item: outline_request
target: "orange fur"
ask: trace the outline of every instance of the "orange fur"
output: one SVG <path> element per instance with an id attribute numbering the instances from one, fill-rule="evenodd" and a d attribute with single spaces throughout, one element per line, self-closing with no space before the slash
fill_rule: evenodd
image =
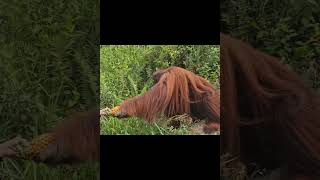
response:
<path id="1" fill-rule="evenodd" d="M 314 93 L 312 89 L 306 86 L 295 73 L 290 71 L 287 67 L 281 64 L 278 59 L 256 50 L 247 44 L 223 34 L 220 35 L 221 53 L 221 65 L 222 71 L 221 75 L 222 99 L 222 115 L 221 152 L 231 154 L 235 156 L 240 155 L 242 160 L 248 160 L 248 157 L 254 157 L 253 161 L 268 161 L 272 164 L 278 166 L 284 163 L 288 165 L 291 172 L 302 172 L 311 176 L 310 174 L 319 173 L 320 165 L 320 100 L 319 96 Z M 252 154 L 256 154 L 255 158 Z"/>
<path id="2" fill-rule="evenodd" d="M 18 158 L 32 160 L 38 162 L 42 162 L 50 164 L 63 164 L 65 163 L 70 164 L 88 161 L 100 161 L 100 137 L 99 110 L 91 110 L 91 111 L 72 114 L 64 120 L 55 128 L 49 133 L 43 134 L 33 139 L 31 143 L 24 139 L 19 137 L 10 140 L 0 145 L 0 157 Z M 26 152 L 21 154 L 20 150 L 24 150 Z"/>
<path id="3" fill-rule="evenodd" d="M 99 110 L 89 110 L 91 111 L 76 113 L 72 114 L 64 120 L 60 125 L 56 127 L 53 131 L 56 137 L 56 141 L 60 146 L 60 151 L 64 152 L 63 157 L 65 158 L 60 161 L 72 162 L 93 161 L 100 161 L 100 129 Z"/>
<path id="4" fill-rule="evenodd" d="M 206 119 L 212 123 L 219 123 L 220 113 L 220 94 L 215 91 L 213 87 L 208 81 L 201 77 L 196 75 L 193 73 L 182 68 L 176 67 L 169 67 L 171 68 L 160 70 L 155 72 L 153 77 L 156 83 L 149 91 L 142 96 L 134 97 L 123 102 L 120 106 L 120 111 L 128 116 L 135 116 L 144 118 L 148 121 L 152 121 L 162 115 L 169 117 L 176 115 L 189 114 L 200 119 Z"/>

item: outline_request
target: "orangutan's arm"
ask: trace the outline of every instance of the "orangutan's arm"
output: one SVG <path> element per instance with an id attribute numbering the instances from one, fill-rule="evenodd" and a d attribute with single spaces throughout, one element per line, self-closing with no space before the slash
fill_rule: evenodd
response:
<path id="1" fill-rule="evenodd" d="M 41 135 L 33 139 L 30 143 L 21 138 L 16 138 L 8 141 L 0 145 L 0 157 L 15 158 L 31 160 L 38 162 L 42 162 L 50 164 L 59 164 L 66 163 L 70 164 L 79 162 L 90 161 L 99 161 L 100 159 L 99 117 L 98 110 L 86 113 L 76 114 L 67 119 L 59 126 L 52 131 L 52 132 Z M 17 148 L 18 145 L 21 148 Z"/>
<path id="2" fill-rule="evenodd" d="M 142 96 L 138 96 L 128 99 L 123 102 L 118 106 L 112 109 L 112 115 L 119 118 L 134 117 L 140 117 L 145 119 L 149 121 L 153 120 L 155 117 L 164 112 L 165 106 L 167 102 L 167 89 L 165 84 L 159 82 L 155 85 L 147 92 L 143 95 Z"/>

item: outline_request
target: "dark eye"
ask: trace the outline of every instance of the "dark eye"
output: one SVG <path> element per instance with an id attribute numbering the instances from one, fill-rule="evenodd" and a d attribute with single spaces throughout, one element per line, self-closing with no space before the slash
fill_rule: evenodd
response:
<path id="1" fill-rule="evenodd" d="M 154 79 L 154 84 L 158 83 L 159 79 L 159 76 L 154 76 L 153 81 Z"/>

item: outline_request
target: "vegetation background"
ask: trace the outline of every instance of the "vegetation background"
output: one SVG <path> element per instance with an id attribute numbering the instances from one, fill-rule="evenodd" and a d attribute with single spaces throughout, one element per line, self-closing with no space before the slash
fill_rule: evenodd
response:
<path id="1" fill-rule="evenodd" d="M 293 70 L 297 72 L 308 84 L 320 92 L 320 6 L 320 2 L 315 0 L 285 0 L 281 1 L 275 0 L 258 0 L 254 1 L 248 0 L 220 0 L 221 15 L 220 26 L 221 31 L 231 35 L 250 42 L 255 47 L 265 52 L 280 58 L 281 61 L 289 66 Z"/>
<path id="2" fill-rule="evenodd" d="M 23 138 L 30 139 L 48 131 L 53 127 L 71 111 L 80 110 L 85 110 L 91 106 L 99 106 L 99 61 L 100 1 L 74 0 L 66 1 L 62 0 L 48 1 L 43 0 L 29 1 L 9 0 L 11 1 L 0 1 L 0 131 L 0 143 L 21 134 Z M 39 164 L 28 161 L 5 159 L 0 163 L 0 180 L 44 180 L 79 180 L 98 179 L 100 174 L 99 164 L 85 164 L 78 167 L 61 166 L 57 167 L 49 167 L 43 164 Z"/>
<path id="3" fill-rule="evenodd" d="M 100 103 L 101 107 L 113 107 L 120 104 L 124 100 L 130 97 L 140 95 L 147 91 L 152 85 L 152 74 L 159 68 L 166 68 L 170 66 L 177 66 L 185 68 L 205 78 L 212 83 L 217 90 L 219 89 L 220 63 L 219 64 L 220 50 L 219 46 L 200 45 L 188 46 L 176 45 L 158 46 L 160 45 L 140 46 L 131 45 L 125 46 L 110 46 L 104 45 L 100 47 Z M 125 120 L 121 120 L 110 117 L 103 117 L 101 123 L 101 134 L 177 134 L 190 134 L 190 127 L 184 123 L 179 129 L 173 129 L 168 126 L 162 121 L 152 124 L 144 122 L 142 119 L 134 118 L 129 118 Z"/>

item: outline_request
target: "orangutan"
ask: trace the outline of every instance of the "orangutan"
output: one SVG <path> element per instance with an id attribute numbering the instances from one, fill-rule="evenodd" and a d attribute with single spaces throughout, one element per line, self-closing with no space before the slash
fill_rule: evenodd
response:
<path id="1" fill-rule="evenodd" d="M 252 162 L 259 163 L 262 167 L 273 168 L 283 167 L 283 172 L 281 180 L 311 180 L 320 179 L 320 97 L 298 77 L 295 73 L 291 71 L 276 58 L 255 49 L 249 45 L 241 41 L 222 34 L 220 35 L 221 57 L 221 89 L 222 93 L 221 144 L 221 154 L 229 154 L 235 161 L 234 165 L 241 161 L 245 164 Z"/>
<path id="2" fill-rule="evenodd" d="M 205 132 L 209 133 L 220 128 L 219 121 L 220 123 L 220 94 L 216 92 L 212 85 L 207 80 L 185 69 L 173 66 L 166 69 L 162 69 L 157 71 L 152 75 L 155 83 L 153 87 L 147 92 L 144 95 L 131 98 L 126 100 L 113 110 L 117 112 L 113 114 L 120 118 L 130 117 L 134 116 L 143 118 L 149 122 L 153 121 L 163 115 L 169 117 L 186 114 L 198 119 L 206 119 L 207 121 L 206 125 L 204 128 Z"/>
<path id="3" fill-rule="evenodd" d="M 0 145 L 0 158 L 4 157 L 25 159 L 52 164 L 71 164 L 89 161 L 100 161 L 100 133 L 99 114 L 98 110 L 90 110 L 92 111 L 71 114 L 71 115 L 62 121 L 63 122 L 50 132 L 41 135 L 35 138 L 30 142 L 20 137 L 17 137 L 6 142 Z"/>

